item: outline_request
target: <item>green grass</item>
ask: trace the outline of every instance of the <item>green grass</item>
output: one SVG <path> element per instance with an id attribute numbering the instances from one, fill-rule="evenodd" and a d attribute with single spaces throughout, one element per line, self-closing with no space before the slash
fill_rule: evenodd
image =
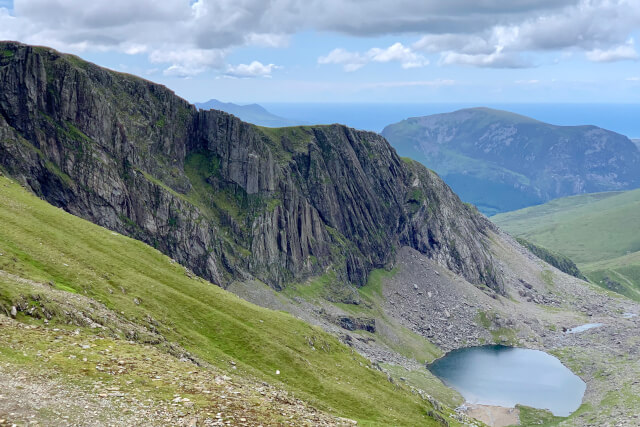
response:
<path id="1" fill-rule="evenodd" d="M 464 402 L 464 398 L 456 391 L 444 385 L 440 379 L 436 377 L 426 368 L 414 370 L 409 370 L 400 366 L 387 364 L 381 366 L 388 372 L 389 372 L 396 382 L 405 383 L 418 389 L 425 390 L 439 401 L 444 403 L 450 407 L 455 408 L 459 406 Z"/>
<path id="2" fill-rule="evenodd" d="M 519 342 L 517 335 L 517 331 L 513 329 L 504 327 L 496 328 L 494 326 L 495 313 L 490 311 L 489 312 L 479 311 L 476 316 L 475 320 L 477 324 L 488 330 L 492 337 L 494 344 L 511 345 L 516 346 Z"/>
<path id="3" fill-rule="evenodd" d="M 329 288 L 336 280 L 336 272 L 330 271 L 321 276 L 312 278 L 303 283 L 288 285 L 284 291 L 285 295 L 292 297 L 298 296 L 307 300 L 311 300 L 319 298 L 324 298 Z"/>
<path id="4" fill-rule="evenodd" d="M 516 240 L 539 258 L 562 271 L 568 274 L 581 279 L 586 280 L 586 279 L 579 269 L 572 260 L 562 254 L 556 253 L 540 246 L 534 244 L 522 238 L 517 237 Z"/>
<path id="5" fill-rule="evenodd" d="M 413 359 L 421 363 L 431 363 L 437 358 L 443 356 L 443 351 L 422 336 L 415 333 L 403 326 L 397 323 L 385 318 L 385 323 L 377 324 L 378 328 L 375 335 L 363 331 L 360 335 L 366 335 L 379 340 L 384 344 L 398 353 L 410 359 Z"/>
<path id="6" fill-rule="evenodd" d="M 546 204 L 494 216 L 492 221 L 509 233 L 560 253 L 567 256 L 579 265 L 618 257 L 640 250 L 640 206 L 640 190 L 633 191 L 591 194 L 558 199 Z"/>
<path id="7" fill-rule="evenodd" d="M 476 317 L 476 319 L 477 323 L 486 329 L 489 329 L 492 325 L 492 321 L 489 317 L 490 315 L 483 311 L 479 311 Z"/>
<path id="8" fill-rule="evenodd" d="M 555 287 L 554 279 L 554 275 L 552 271 L 550 270 L 544 270 L 540 272 L 540 276 L 541 278 L 549 288 L 551 288 Z"/>
<path id="9" fill-rule="evenodd" d="M 367 284 L 358 290 L 363 299 L 371 303 L 378 301 L 383 297 L 382 290 L 384 280 L 393 277 L 397 274 L 398 270 L 399 269 L 395 268 L 391 270 L 377 269 L 372 271 L 368 278 Z"/>
<path id="10" fill-rule="evenodd" d="M 27 372 L 39 381 L 54 379 L 57 388 L 75 390 L 96 407 L 102 407 L 100 419 L 119 406 L 104 405 L 105 400 L 118 400 L 126 406 L 125 412 L 135 410 L 135 405 L 130 400 L 144 401 L 146 405 L 160 409 L 177 396 L 189 399 L 189 406 L 174 406 L 173 410 L 202 418 L 216 419 L 216 413 L 224 413 L 224 421 L 232 421 L 241 417 L 246 417 L 264 425 L 279 425 L 286 419 L 293 417 L 289 422 L 303 424 L 295 415 L 282 416 L 282 411 L 288 411 L 286 402 L 270 402 L 271 395 L 262 396 L 258 388 L 265 388 L 260 384 L 234 375 L 221 383 L 222 373 L 216 368 L 195 366 L 187 361 L 181 361 L 151 346 L 107 336 L 101 333 L 74 328 L 46 327 L 32 325 L 28 328 L 0 318 L 0 359 L 6 372 L 17 371 Z M 55 425 L 60 423 L 60 415 L 45 407 L 31 414 L 31 422 L 41 425 Z M 71 423 L 77 418 L 77 411 L 84 412 L 83 403 L 76 401 L 71 396 L 67 401 L 55 402 L 52 406 L 65 407 Z M 236 398 L 232 400 L 224 398 L 231 390 Z M 146 418 L 137 420 L 142 424 L 148 424 L 151 420 Z M 108 397 L 118 393 L 124 393 L 119 397 Z"/>
<path id="11" fill-rule="evenodd" d="M 620 257 L 592 263 L 586 264 L 582 267 L 590 281 L 598 285 L 619 293 L 640 302 L 640 252 L 634 252 L 634 253 Z"/>
<path id="12" fill-rule="evenodd" d="M 291 161 L 293 154 L 306 152 L 309 144 L 314 139 L 313 127 L 309 126 L 300 126 L 272 128 L 268 127 L 254 126 L 258 133 L 263 134 L 267 143 L 275 148 L 274 152 L 278 157 L 277 159 L 280 164 L 286 164 Z"/>
<path id="13" fill-rule="evenodd" d="M 351 304 L 336 302 L 332 304 L 351 315 L 376 319 L 376 325 L 377 329 L 375 333 L 358 330 L 351 333 L 377 341 L 404 356 L 422 363 L 430 363 L 444 353 L 436 346 L 422 336 L 415 333 L 385 315 L 382 307 L 383 299 L 382 289 L 385 281 L 397 274 L 398 268 L 390 270 L 378 269 L 371 271 L 366 285 L 358 289 L 361 304 Z M 283 292 L 287 297 L 301 297 L 308 301 L 326 298 L 328 293 L 336 293 L 332 287 L 336 282 L 336 272 L 330 271 L 321 276 L 310 279 L 303 283 L 288 285 Z"/>
<path id="14" fill-rule="evenodd" d="M 620 389 L 609 391 L 599 404 L 605 407 L 637 408 L 640 408 L 640 397 L 632 392 L 630 383 L 625 383 Z"/>
<path id="15" fill-rule="evenodd" d="M 522 405 L 515 405 L 520 412 L 519 417 L 521 426 L 525 427 L 534 426 L 540 426 L 547 427 L 554 426 L 568 418 L 555 416 L 548 410 L 537 409 Z"/>
<path id="16" fill-rule="evenodd" d="M 61 289 L 69 289 L 101 302 L 130 321 L 145 325 L 151 317 L 159 323 L 158 330 L 171 342 L 176 342 L 197 357 L 222 369 L 229 369 L 229 361 L 236 360 L 239 374 L 253 375 L 284 387 L 319 408 L 338 415 L 356 419 L 367 425 L 435 425 L 434 420 L 427 415 L 431 405 L 401 387 L 389 383 L 385 375 L 369 367 L 369 362 L 331 336 L 287 314 L 257 307 L 201 279 L 188 277 L 184 268 L 145 244 L 112 232 L 75 217 L 40 200 L 6 177 L 0 177 L 0 269 L 15 275 L 44 283 L 53 282 Z M 0 282 L 0 302 L 5 308 L 19 297 L 14 287 Z"/>
<path id="17" fill-rule="evenodd" d="M 11 59 L 15 55 L 14 51 L 7 49 L 1 49 L 0 52 L 0 56 L 1 56 L 5 59 Z"/>
<path id="18" fill-rule="evenodd" d="M 509 233 L 566 256 L 576 263 L 581 272 L 592 282 L 602 287 L 619 293 L 640 302 L 640 214 L 640 189 L 626 192 L 613 192 L 589 194 L 558 199 L 543 205 L 528 208 L 492 217 L 492 221 Z"/>

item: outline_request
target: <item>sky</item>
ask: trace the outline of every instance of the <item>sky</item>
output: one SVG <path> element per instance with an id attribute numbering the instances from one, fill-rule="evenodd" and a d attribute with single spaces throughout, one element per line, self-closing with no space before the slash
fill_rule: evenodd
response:
<path id="1" fill-rule="evenodd" d="M 0 0 L 0 40 L 12 40 L 53 47 L 115 70 L 135 74 L 165 85 L 193 103 L 213 98 L 233 102 L 381 102 L 385 103 L 440 102 L 558 102 L 637 103 L 640 98 L 640 0 L 193 0 Z"/>

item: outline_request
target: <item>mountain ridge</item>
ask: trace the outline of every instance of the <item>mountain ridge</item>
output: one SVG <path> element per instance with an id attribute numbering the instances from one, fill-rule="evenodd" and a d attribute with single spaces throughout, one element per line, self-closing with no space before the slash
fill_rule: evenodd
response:
<path id="1" fill-rule="evenodd" d="M 313 275 L 328 275 L 337 299 L 358 302 L 354 287 L 364 284 L 370 270 L 389 264 L 397 245 L 410 245 L 474 282 L 501 291 L 501 280 L 487 246 L 486 234 L 493 224 L 464 205 L 437 176 L 416 163 L 404 163 L 384 139 L 374 133 L 357 131 L 338 125 L 274 129 L 255 127 L 217 110 L 200 111 L 161 86 L 101 68 L 50 49 L 3 42 L 0 60 L 0 147 L 2 167 L 49 202 L 96 223 L 151 244 L 208 279 L 225 286 L 235 278 L 255 276 L 277 289 Z"/>
<path id="2" fill-rule="evenodd" d="M 244 105 L 241 105 L 229 102 L 223 102 L 216 99 L 211 99 L 208 101 L 195 103 L 196 108 L 203 110 L 215 109 L 226 112 L 235 116 L 245 122 L 254 124 L 259 126 L 279 128 L 280 127 L 289 127 L 293 126 L 306 125 L 307 123 L 297 120 L 285 118 L 272 113 L 262 106 L 256 103 Z"/>
<path id="3" fill-rule="evenodd" d="M 622 135 L 593 126 L 560 126 L 544 123 L 528 117 L 508 112 L 481 107 L 428 116 L 412 118 L 386 127 L 382 133 L 402 155 L 417 159 L 433 169 L 466 201 L 475 204 L 485 214 L 494 214 L 542 203 L 554 198 L 590 192 L 632 189 L 640 186 L 640 151 L 635 144 Z"/>

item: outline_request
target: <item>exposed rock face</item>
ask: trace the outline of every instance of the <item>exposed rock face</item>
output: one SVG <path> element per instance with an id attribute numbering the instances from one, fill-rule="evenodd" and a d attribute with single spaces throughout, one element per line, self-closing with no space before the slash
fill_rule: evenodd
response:
<path id="1" fill-rule="evenodd" d="M 387 126 L 382 133 L 401 154 L 422 162 L 440 174 L 464 200 L 477 205 L 480 210 L 489 214 L 514 210 L 548 201 L 555 198 L 584 193 L 640 188 L 640 149 L 625 136 L 593 126 L 556 126 L 508 112 L 483 108 L 472 108 L 449 113 L 412 118 Z"/>
<path id="2" fill-rule="evenodd" d="M 11 43 L 0 43 L 0 166 L 49 202 L 83 218 L 151 244 L 201 275 L 223 285 L 236 278 L 256 277 L 277 288 L 313 275 L 335 272 L 337 284 L 364 285 L 370 270 L 391 262 L 398 245 L 409 245 L 477 284 L 485 284 L 501 292 L 502 283 L 486 244 L 490 222 L 463 204 L 436 175 L 415 162 L 404 163 L 383 137 L 337 125 L 275 129 L 258 128 L 220 111 L 199 111 L 164 87 L 129 75 L 112 72 L 50 49 Z"/>
<path id="3" fill-rule="evenodd" d="M 331 319 L 331 321 L 342 328 L 350 331 L 361 330 L 367 331 L 375 334 L 376 329 L 375 320 L 374 318 L 359 317 L 347 316 L 338 316 Z"/>

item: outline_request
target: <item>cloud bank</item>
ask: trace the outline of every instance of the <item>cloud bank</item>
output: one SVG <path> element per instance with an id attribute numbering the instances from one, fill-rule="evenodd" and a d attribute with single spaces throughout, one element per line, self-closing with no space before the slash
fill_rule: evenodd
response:
<path id="1" fill-rule="evenodd" d="M 426 66 L 430 63 L 426 58 L 400 43 L 396 43 L 386 48 L 373 48 L 363 53 L 347 51 L 341 48 L 334 49 L 327 56 L 321 56 L 318 60 L 318 64 L 339 64 L 343 65 L 344 70 L 350 72 L 358 70 L 368 63 L 375 62 L 381 63 L 396 62 L 400 63 L 402 67 L 406 69 Z"/>
<path id="2" fill-rule="evenodd" d="M 280 47 L 287 45 L 290 35 L 304 31 L 331 32 L 360 37 L 395 36 L 413 37 L 417 42 L 412 45 L 398 43 L 386 48 L 375 48 L 362 52 L 352 52 L 337 48 L 318 60 L 323 64 L 340 64 L 349 72 L 374 62 L 394 62 L 405 68 L 426 66 L 425 54 L 440 55 L 439 64 L 510 68 L 536 65 L 527 58 L 530 52 L 580 51 L 588 61 L 602 62 L 638 59 L 634 43 L 628 41 L 640 27 L 640 2 L 636 0 L 461 0 L 216 0 L 91 0 L 15 0 L 11 11 L 0 6 L 0 39 L 15 39 L 29 43 L 46 44 L 66 51 L 114 51 L 132 54 L 146 54 L 152 62 L 162 65 L 166 74 L 188 76 L 211 70 L 248 77 L 268 75 L 277 68 L 255 63 L 231 66 L 225 63 L 232 49 L 243 46 Z"/>

